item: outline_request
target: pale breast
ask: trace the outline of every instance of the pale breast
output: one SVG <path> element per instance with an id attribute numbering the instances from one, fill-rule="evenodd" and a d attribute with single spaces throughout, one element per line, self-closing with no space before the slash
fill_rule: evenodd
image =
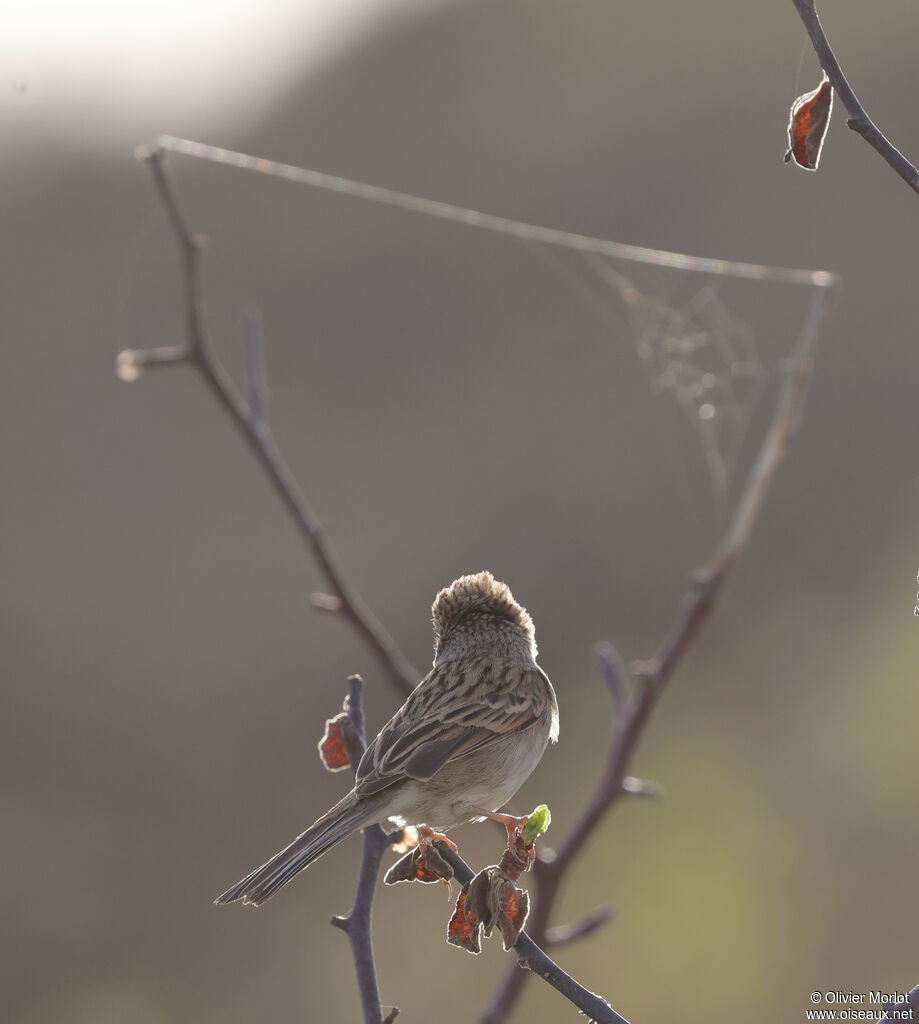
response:
<path id="1" fill-rule="evenodd" d="M 477 817 L 470 807 L 476 806 L 495 811 L 511 799 L 538 764 L 548 744 L 552 719 L 548 711 L 538 722 L 525 731 L 496 739 L 485 747 L 449 763 L 429 780 L 424 782 L 408 781 L 401 784 L 387 813 L 402 818 L 408 824 L 426 824 L 441 830 Z"/>

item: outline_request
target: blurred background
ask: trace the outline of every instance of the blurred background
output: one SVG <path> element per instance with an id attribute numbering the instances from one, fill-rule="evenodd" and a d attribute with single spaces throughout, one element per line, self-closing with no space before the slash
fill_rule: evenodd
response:
<path id="1" fill-rule="evenodd" d="M 1 90 L 4 337 L 0 395 L 0 666 L 0 862 L 6 882 L 0 925 L 0 982 L 6 1018 L 14 1022 L 356 1021 L 360 1011 L 346 941 L 326 923 L 350 904 L 360 844 L 352 839 L 258 912 L 211 906 L 215 895 L 290 839 L 346 790 L 346 778 L 321 771 L 314 747 L 354 670 L 366 676 L 368 724 L 376 731 L 400 701 L 346 623 L 310 609 L 319 572 L 247 451 L 190 368 L 150 372 L 126 386 L 112 372 L 119 349 L 178 342 L 183 325 L 177 255 L 134 147 L 164 131 L 553 227 L 704 255 L 836 270 L 845 288 L 824 333 L 805 419 L 716 615 L 673 681 L 634 765 L 665 788 L 664 802 L 621 805 L 596 834 L 564 891 L 558 922 L 610 903 L 620 915 L 603 933 L 558 953 L 559 962 L 636 1024 L 666 1019 L 660 992 L 681 992 L 681 1022 L 800 1020 L 812 989 L 905 989 L 919 980 L 913 906 L 919 850 L 917 713 L 919 517 L 916 198 L 835 113 L 817 175 L 782 164 L 788 105 L 820 78 L 792 4 L 551 2 L 546 0 L 4 5 Z M 353 582 L 421 670 L 431 659 L 430 600 L 458 574 L 490 567 L 528 608 L 561 706 L 561 738 L 519 796 L 519 807 L 550 803 L 556 842 L 586 799 L 606 752 L 610 716 L 591 648 L 609 638 L 628 660 L 652 653 L 694 566 L 708 558 L 772 407 L 774 376 L 766 384 L 725 497 L 714 494 L 698 433 L 667 394 L 651 387 L 622 311 L 598 318 L 592 301 L 522 243 L 171 155 L 166 162 L 191 224 L 210 238 L 204 274 L 212 341 L 235 374 L 242 370 L 244 310 L 256 304 L 265 326 L 273 424 L 290 463 L 328 528 Z M 440 888 L 401 886 L 379 891 L 375 930 L 382 998 L 408 1020 L 473 1021 L 508 961 L 494 938 L 477 960 L 441 943 L 449 908 Z M 914 52 L 919 10 L 892 0 L 839 2 L 824 12 L 830 38 L 866 108 L 908 156 L 919 155 Z M 767 369 L 788 353 L 803 312 L 794 289 L 724 284 L 723 302 L 750 326 Z M 575 1010 L 542 986 L 530 985 L 518 1019 L 572 1021 Z M 481 865 L 497 858 L 493 830 L 468 826 L 458 836 L 468 861 Z M 643 287 L 665 297 L 674 283 L 663 270 L 643 276 Z"/>

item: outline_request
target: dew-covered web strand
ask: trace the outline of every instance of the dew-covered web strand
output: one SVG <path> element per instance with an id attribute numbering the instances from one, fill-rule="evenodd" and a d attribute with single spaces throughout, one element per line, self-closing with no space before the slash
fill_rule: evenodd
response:
<path id="1" fill-rule="evenodd" d="M 647 369 L 638 358 L 633 325 L 626 312 L 625 303 L 595 274 L 585 272 L 581 262 L 584 257 L 581 253 L 566 254 L 563 250 L 533 243 L 529 248 L 568 291 L 578 297 L 596 318 L 606 338 L 613 341 L 618 349 L 620 339 L 627 339 L 646 379 Z M 669 466 L 669 474 L 679 492 L 678 506 L 684 510 L 681 520 L 689 532 L 690 540 L 698 558 L 702 558 L 706 549 L 709 524 L 703 521 L 692 498 L 691 473 L 685 460 L 679 458 L 676 445 L 664 444 L 661 451 Z M 653 283 L 665 297 L 673 291 L 673 282 L 652 266 L 631 266 L 634 290 L 650 288 Z M 660 437 L 666 437 L 673 428 L 673 420 L 669 413 L 668 403 L 653 401 L 650 405 Z M 564 258 L 568 254 L 577 262 L 573 268 Z"/>
<path id="2" fill-rule="evenodd" d="M 837 286 L 836 276 L 829 272 L 717 259 L 643 247 L 527 223 L 333 175 L 172 136 L 160 136 L 154 145 L 164 150 L 492 232 L 520 239 L 541 253 L 569 250 L 579 265 L 574 270 L 558 258 L 548 262 L 584 295 L 607 322 L 614 321 L 608 297 L 613 294 L 625 317 L 635 350 L 647 371 L 653 391 L 670 394 L 688 418 L 701 443 L 715 496 L 724 497 L 756 402 L 767 375 L 758 354 L 750 323 L 734 313 L 719 295 L 719 283 L 728 277 L 755 283 L 780 283 L 803 286 L 815 291 Z M 701 284 L 693 286 L 688 299 L 677 298 L 682 272 L 702 276 Z M 583 277 L 598 279 L 607 293 L 604 297 L 584 282 Z M 644 276 L 655 278 L 647 287 L 640 283 Z"/>
<path id="3" fill-rule="evenodd" d="M 633 348 L 645 370 L 654 393 L 672 396 L 701 441 L 714 493 L 719 499 L 727 493 L 729 479 L 737 460 L 747 426 L 766 376 L 749 321 L 733 312 L 720 295 L 721 278 L 704 276 L 685 298 L 677 298 L 675 283 L 656 280 L 643 283 L 638 275 L 624 273 L 607 258 L 594 254 L 584 255 L 587 267 L 619 303 L 628 321 Z"/>
<path id="4" fill-rule="evenodd" d="M 585 252 L 593 252 L 631 262 L 696 272 L 817 287 L 831 287 L 836 284 L 836 276 L 829 271 L 791 268 L 704 257 L 638 246 L 537 225 L 434 200 L 427 198 L 197 142 L 164 135 L 156 140 L 155 147 L 188 156 L 278 178 L 300 184 L 414 212 L 505 235 Z"/>
<path id="5" fill-rule="evenodd" d="M 711 275 L 687 275 L 670 268 L 622 263 L 597 254 L 577 252 L 568 254 L 554 247 L 531 243 L 529 249 L 564 287 L 579 298 L 600 323 L 603 334 L 619 349 L 632 351 L 653 394 L 660 398 L 652 403 L 662 437 L 674 430 L 674 420 L 667 413 L 672 406 L 697 440 L 706 465 L 710 490 L 719 506 L 718 516 L 728 511 L 724 503 L 733 484 L 749 422 L 769 376 L 758 350 L 751 324 L 755 316 L 746 308 L 742 317 L 732 310 L 740 296 L 729 306 L 721 293 L 731 280 Z M 690 461 L 675 456 L 679 446 L 665 445 L 674 485 L 678 486 L 695 546 L 702 552 L 710 526 L 687 512 L 696 506 L 690 479 L 695 473 Z M 759 306 L 768 290 L 758 283 L 737 283 L 749 291 L 744 306 Z"/>

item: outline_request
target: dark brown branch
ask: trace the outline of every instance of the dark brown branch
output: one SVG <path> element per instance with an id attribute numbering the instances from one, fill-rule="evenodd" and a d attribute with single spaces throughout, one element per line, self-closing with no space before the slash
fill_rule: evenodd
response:
<path id="1" fill-rule="evenodd" d="M 898 150 L 894 147 L 868 116 L 850 85 L 827 39 L 817 13 L 815 0 L 793 0 L 794 5 L 808 33 L 820 64 L 849 116 L 848 126 L 864 138 L 893 169 L 915 192 L 919 193 L 919 170 Z"/>
<path id="2" fill-rule="evenodd" d="M 812 367 L 819 325 L 825 309 L 826 289 L 818 289 L 794 351 L 785 366 L 785 374 L 770 425 L 723 538 L 711 562 L 696 573 L 654 657 L 634 667 L 635 684 L 634 693 L 629 689 L 621 661 L 610 644 L 597 645 L 598 662 L 612 698 L 614 714 L 613 736 L 604 771 L 593 796 L 552 857 L 537 860 L 534 866 L 535 891 L 527 930 L 537 944 L 545 944 L 549 931 L 549 920 L 565 874 L 612 805 L 632 791 L 649 788 L 629 779 L 627 773 L 632 757 L 667 683 L 710 615 L 730 571 L 747 540 L 772 479 L 800 419 Z M 509 968 L 481 1020 L 489 1024 L 505 1021 L 516 1003 L 528 975 Z"/>
<path id="3" fill-rule="evenodd" d="M 333 917 L 330 923 L 346 933 L 351 947 L 365 1024 L 385 1024 L 394 1020 L 400 1011 L 394 1007 L 384 1020 L 381 1008 L 372 941 L 372 905 L 381 862 L 390 840 L 379 824 L 363 829 L 363 849 L 352 909 L 346 915 Z M 353 729 L 343 732 L 351 767 L 356 769 L 366 745 L 362 699 L 362 681 L 359 675 L 349 677 L 348 713 Z"/>
<path id="4" fill-rule="evenodd" d="M 619 1014 L 601 997 L 585 988 L 555 963 L 526 931 L 522 931 L 514 947 L 517 954 L 516 962 L 512 969 L 526 977 L 521 968 L 541 978 L 573 1004 L 591 1021 L 601 1024 L 628 1024 L 627 1020 Z M 473 879 L 475 873 L 458 853 L 443 843 L 437 843 L 438 851 L 450 864 L 458 881 L 464 885 Z"/>
<path id="5" fill-rule="evenodd" d="M 229 415 L 253 452 L 314 555 L 333 595 L 339 603 L 337 609 L 361 635 L 398 689 L 406 695 L 421 677 L 407 660 L 394 640 L 368 608 L 349 582 L 319 519 L 302 493 L 283 458 L 262 410 L 260 401 L 247 403 L 214 353 L 206 337 L 199 274 L 200 240 L 188 230 L 163 167 L 163 152 L 158 149 L 143 149 L 140 154 L 147 163 L 181 251 L 183 274 L 187 339 L 184 345 L 123 352 L 118 356 L 117 369 L 123 380 L 135 379 L 141 368 L 186 363 L 198 370 L 213 394 Z"/>

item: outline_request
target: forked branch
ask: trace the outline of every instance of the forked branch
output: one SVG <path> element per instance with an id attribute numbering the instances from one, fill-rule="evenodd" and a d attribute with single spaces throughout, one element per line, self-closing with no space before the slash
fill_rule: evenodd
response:
<path id="1" fill-rule="evenodd" d="M 714 608 L 726 578 L 745 545 L 773 477 L 799 422 L 812 369 L 818 332 L 826 301 L 826 289 L 819 289 L 816 294 L 792 356 L 788 359 L 772 420 L 724 536 L 710 563 L 696 572 L 654 657 L 632 667 L 633 683 L 611 644 L 597 645 L 598 660 L 612 699 L 614 716 L 613 735 L 603 774 L 594 794 L 551 859 L 538 859 L 534 868 L 536 894 L 527 930 L 535 942 L 544 945 L 551 933 L 549 921 L 565 875 L 591 835 L 615 803 L 627 795 L 656 795 L 656 786 L 627 775 L 635 751 L 654 710 L 669 681 Z M 526 973 L 509 968 L 481 1020 L 489 1024 L 505 1021 L 519 998 L 527 977 Z"/>
<path id="2" fill-rule="evenodd" d="M 323 610 L 340 612 L 364 639 L 398 689 L 407 695 L 421 677 L 350 583 L 318 517 L 303 494 L 283 458 L 262 408 L 261 400 L 263 378 L 256 324 L 248 323 L 248 353 L 250 369 L 250 402 L 245 401 L 209 344 L 205 330 L 199 272 L 200 239 L 190 231 L 182 215 L 163 166 L 163 151 L 157 148 L 143 148 L 138 154 L 147 163 L 181 252 L 185 300 L 186 340 L 180 345 L 121 352 L 116 366 L 122 379 L 134 380 L 142 368 L 187 363 L 196 369 L 243 436 L 313 554 L 325 578 L 333 599 L 320 594 L 316 602 Z"/>
<path id="3" fill-rule="evenodd" d="M 345 932 L 350 943 L 364 1016 L 364 1024 L 387 1024 L 395 1019 L 400 1010 L 394 1006 L 384 1019 L 382 1012 L 372 942 L 372 907 L 381 861 L 391 840 L 379 824 L 364 829 L 362 856 L 352 909 L 346 915 L 333 917 L 330 923 Z M 363 682 L 358 675 L 349 677 L 348 711 L 351 727 L 343 736 L 352 770 L 356 770 L 366 745 L 362 697 Z"/>

